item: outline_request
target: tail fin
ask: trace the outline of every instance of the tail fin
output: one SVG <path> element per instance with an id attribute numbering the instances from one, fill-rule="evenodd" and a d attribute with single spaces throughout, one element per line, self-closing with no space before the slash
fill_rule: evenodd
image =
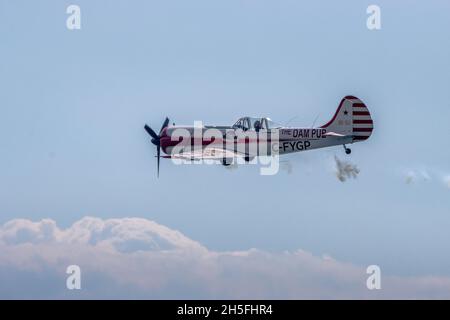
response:
<path id="1" fill-rule="evenodd" d="M 332 119 L 320 128 L 326 128 L 328 132 L 333 132 L 344 135 L 353 135 L 353 141 L 361 141 L 369 138 L 373 130 L 373 122 L 368 109 L 362 101 L 356 97 L 352 96 L 347 96 L 342 99 L 336 112 Z"/>

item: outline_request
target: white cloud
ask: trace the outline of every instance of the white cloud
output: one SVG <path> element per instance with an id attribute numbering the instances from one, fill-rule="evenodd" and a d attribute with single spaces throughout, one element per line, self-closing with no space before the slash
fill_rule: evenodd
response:
<path id="1" fill-rule="evenodd" d="M 147 251 L 158 251 L 178 249 L 189 249 L 206 250 L 198 243 L 186 237 L 178 231 L 175 231 L 149 220 L 137 218 L 110 219 L 106 220 L 90 217 L 86 217 L 74 223 L 70 228 L 61 231 L 53 220 L 44 219 L 39 222 L 34 222 L 22 219 L 13 220 L 5 224 L 0 230 L 0 243 L 15 245 L 28 243 L 35 244 L 54 244 L 73 245 L 77 244 L 82 245 L 102 248 L 120 252 L 131 252 L 140 250 Z"/>
<path id="2" fill-rule="evenodd" d="M 215 252 L 186 237 L 179 232 L 145 219 L 131 218 L 102 220 L 97 218 L 86 217 L 66 229 L 60 229 L 52 219 L 35 222 L 24 220 L 13 220 L 0 227 L 0 298 L 243 298 L 323 298 L 327 299 L 348 298 L 450 298 L 450 279 L 443 277 L 418 277 L 408 278 L 382 275 L 382 291 L 369 291 L 366 287 L 367 274 L 364 267 L 338 261 L 328 256 L 319 257 L 305 251 L 271 253 L 255 249 L 229 252 Z M 72 291 L 65 289 L 65 268 L 71 264 L 78 264 L 82 270 L 82 291 Z"/>

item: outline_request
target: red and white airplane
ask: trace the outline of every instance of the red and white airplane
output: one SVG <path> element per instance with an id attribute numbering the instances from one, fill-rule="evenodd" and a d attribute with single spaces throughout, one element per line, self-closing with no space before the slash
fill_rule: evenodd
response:
<path id="1" fill-rule="evenodd" d="M 182 159 L 190 161 L 201 160 L 218 160 L 224 165 L 229 165 L 235 157 L 250 161 L 258 156 L 265 155 L 283 154 L 296 152 L 339 145 L 343 145 L 346 153 L 350 155 L 351 151 L 346 145 L 351 143 L 363 141 L 369 138 L 373 130 L 373 121 L 365 104 L 355 96 L 346 96 L 341 101 L 332 119 L 322 126 L 311 128 L 302 128 L 284 127 L 277 125 L 268 118 L 241 117 L 233 126 L 169 126 L 169 119 L 166 118 L 158 134 L 146 124 L 144 128 L 151 137 L 151 141 L 157 148 L 157 164 L 158 176 L 161 153 L 161 148 L 164 153 L 163 158 Z"/>

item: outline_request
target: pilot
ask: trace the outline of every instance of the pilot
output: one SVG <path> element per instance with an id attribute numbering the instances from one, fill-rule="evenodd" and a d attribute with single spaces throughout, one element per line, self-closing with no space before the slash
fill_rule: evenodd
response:
<path id="1" fill-rule="evenodd" d="M 261 122 L 258 120 L 257 119 L 254 123 L 254 127 L 256 132 L 260 132 L 259 131 L 261 128 Z"/>

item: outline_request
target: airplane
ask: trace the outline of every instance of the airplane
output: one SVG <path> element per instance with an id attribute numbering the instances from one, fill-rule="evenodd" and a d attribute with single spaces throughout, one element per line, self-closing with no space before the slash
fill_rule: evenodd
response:
<path id="1" fill-rule="evenodd" d="M 367 140 L 371 135 L 374 127 L 372 118 L 367 107 L 358 97 L 348 95 L 342 99 L 332 119 L 322 126 L 309 128 L 305 127 L 284 127 L 279 125 L 267 118 L 242 117 L 231 126 L 203 126 L 199 128 L 192 126 L 169 126 L 169 119 L 166 118 L 158 134 L 145 123 L 144 129 L 151 136 L 151 142 L 157 147 L 157 174 L 159 178 L 160 157 L 193 161 L 205 159 L 219 160 L 223 165 L 227 166 L 231 164 L 233 159 L 240 158 L 248 162 L 260 155 L 260 143 L 272 144 L 267 149 L 265 155 L 284 154 L 340 145 L 344 147 L 345 153 L 350 155 L 351 149 L 346 145 Z M 187 138 L 178 136 L 180 131 L 190 134 Z M 200 130 L 201 134 L 200 139 L 196 138 L 194 130 Z M 214 131 L 214 135 L 207 135 L 208 131 Z M 274 135 L 277 141 L 271 140 Z M 251 148 L 258 143 L 259 147 Z M 161 150 L 166 154 L 161 156 Z M 252 133 L 256 138 L 252 139 Z"/>

